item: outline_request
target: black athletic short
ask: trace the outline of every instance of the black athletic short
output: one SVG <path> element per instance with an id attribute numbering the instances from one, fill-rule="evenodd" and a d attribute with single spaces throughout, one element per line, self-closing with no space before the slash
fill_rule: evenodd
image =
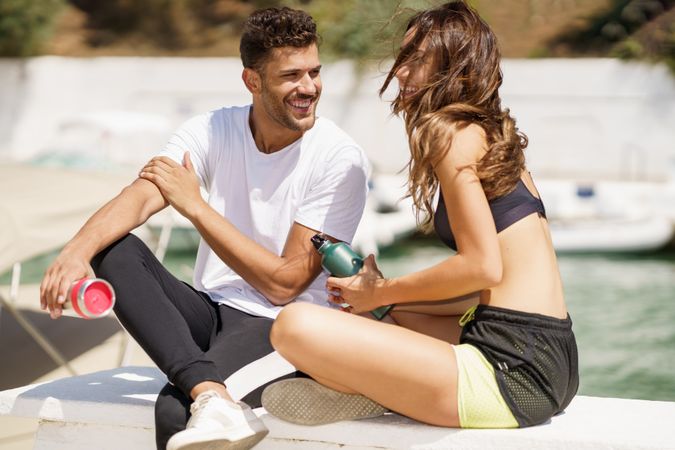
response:
<path id="1" fill-rule="evenodd" d="M 482 305 L 477 306 L 472 320 L 465 324 L 460 339 L 460 343 L 470 344 L 478 348 L 493 366 L 500 391 L 521 428 L 542 423 L 564 410 L 577 392 L 579 380 L 577 347 L 570 318 L 560 319 L 547 316 Z"/>

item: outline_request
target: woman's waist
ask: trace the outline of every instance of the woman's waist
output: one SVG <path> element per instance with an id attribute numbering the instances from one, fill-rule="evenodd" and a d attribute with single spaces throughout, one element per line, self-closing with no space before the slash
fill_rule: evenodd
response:
<path id="1" fill-rule="evenodd" d="M 485 290 L 481 294 L 479 303 L 486 306 L 500 308 L 507 310 L 519 311 L 524 313 L 541 315 L 559 319 L 565 319 L 568 314 L 562 291 L 554 286 L 540 287 L 535 286 L 518 288 L 505 284 L 500 284 L 499 286 Z"/>
<path id="2" fill-rule="evenodd" d="M 490 326 L 493 324 L 499 327 L 501 323 L 508 328 L 512 326 L 529 328 L 534 329 L 540 329 L 544 332 L 548 332 L 556 330 L 564 332 L 571 332 L 572 326 L 571 317 L 567 314 L 563 317 L 554 316 L 537 311 L 531 311 L 519 309 L 513 309 L 512 305 L 504 306 L 499 306 L 492 304 L 479 303 L 477 306 L 468 311 L 464 316 L 471 316 L 466 318 L 465 322 L 473 321 L 476 324 L 483 322 Z"/>

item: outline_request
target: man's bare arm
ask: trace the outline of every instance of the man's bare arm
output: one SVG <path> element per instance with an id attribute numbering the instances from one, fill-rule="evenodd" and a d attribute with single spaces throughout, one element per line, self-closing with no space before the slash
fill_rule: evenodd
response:
<path id="1" fill-rule="evenodd" d="M 287 236 L 284 248 L 281 255 L 277 255 L 248 237 L 208 204 L 200 195 L 198 180 L 187 151 L 181 165 L 166 157 L 153 158 L 141 171 L 140 176 L 154 183 L 160 190 L 163 196 L 178 212 L 191 221 L 202 237 L 221 260 L 275 305 L 283 305 L 291 301 L 306 289 L 321 271 L 320 256 L 309 240 L 316 231 L 298 223 L 293 223 Z"/>
<path id="2" fill-rule="evenodd" d="M 40 288 L 41 307 L 49 310 L 53 319 L 59 317 L 67 291 L 72 282 L 89 274 L 91 259 L 99 252 L 144 222 L 153 214 L 166 207 L 167 203 L 156 186 L 147 180 L 137 179 L 96 212 L 67 244 L 45 273 Z"/>
<path id="3" fill-rule="evenodd" d="M 238 230 L 228 221 L 206 204 L 200 213 L 189 218 L 212 249 L 224 262 L 275 305 L 283 305 L 291 301 L 306 289 L 321 271 L 321 257 L 312 245 L 310 239 L 316 231 L 297 223 L 292 224 L 281 256 L 276 255 L 252 240 Z"/>

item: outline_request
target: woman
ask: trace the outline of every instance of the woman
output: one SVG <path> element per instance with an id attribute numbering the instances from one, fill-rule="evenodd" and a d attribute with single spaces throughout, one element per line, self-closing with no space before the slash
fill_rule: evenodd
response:
<path id="1" fill-rule="evenodd" d="M 396 78 L 401 88 L 392 109 L 404 117 L 410 145 L 409 192 L 428 229 L 432 224 L 441 240 L 457 252 L 435 266 L 397 278 L 383 279 L 371 255 L 360 273 L 350 278 L 330 278 L 327 284 L 333 302 L 351 304 L 351 314 L 300 304 L 286 306 L 272 329 L 272 345 L 290 362 L 313 378 L 291 380 L 270 385 L 262 396 L 267 412 L 298 424 L 316 424 L 382 415 L 387 409 L 433 425 L 474 428 L 508 428 L 538 425 L 563 410 L 575 395 L 578 386 L 577 351 L 542 202 L 525 167 L 523 151 L 528 139 L 518 131 L 508 110 L 502 110 L 498 89 L 501 84 L 500 56 L 495 35 L 474 10 L 459 0 L 417 14 L 411 19 L 399 53 L 380 93 Z M 371 321 L 357 314 L 396 303 L 391 315 L 394 324 Z M 457 315 L 467 310 L 458 325 Z"/>

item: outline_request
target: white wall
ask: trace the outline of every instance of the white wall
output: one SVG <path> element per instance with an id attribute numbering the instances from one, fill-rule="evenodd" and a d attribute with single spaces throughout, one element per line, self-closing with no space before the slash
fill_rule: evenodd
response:
<path id="1" fill-rule="evenodd" d="M 675 82 L 665 67 L 603 59 L 505 60 L 503 66 L 505 81 L 502 90 L 503 104 L 511 109 L 520 127 L 531 138 L 527 153 L 531 170 L 540 176 L 581 178 L 662 179 L 667 177 L 675 159 Z M 62 124 L 69 118 L 79 114 L 103 110 L 121 110 L 156 113 L 167 117 L 171 127 L 165 132 L 145 134 L 126 141 L 123 151 L 144 158 L 162 144 L 170 130 L 192 115 L 222 106 L 248 103 L 249 96 L 240 79 L 241 65 L 237 58 L 97 58 L 89 59 L 42 57 L 26 60 L 0 60 L 0 158 L 26 159 L 53 145 L 63 131 Z M 378 98 L 377 91 L 384 78 L 381 72 L 373 69 L 358 77 L 349 62 L 326 64 L 323 74 L 324 92 L 318 113 L 334 119 L 364 147 L 379 170 L 393 171 L 402 167 L 407 159 L 407 144 L 400 119 L 390 118 L 389 105 Z"/>

